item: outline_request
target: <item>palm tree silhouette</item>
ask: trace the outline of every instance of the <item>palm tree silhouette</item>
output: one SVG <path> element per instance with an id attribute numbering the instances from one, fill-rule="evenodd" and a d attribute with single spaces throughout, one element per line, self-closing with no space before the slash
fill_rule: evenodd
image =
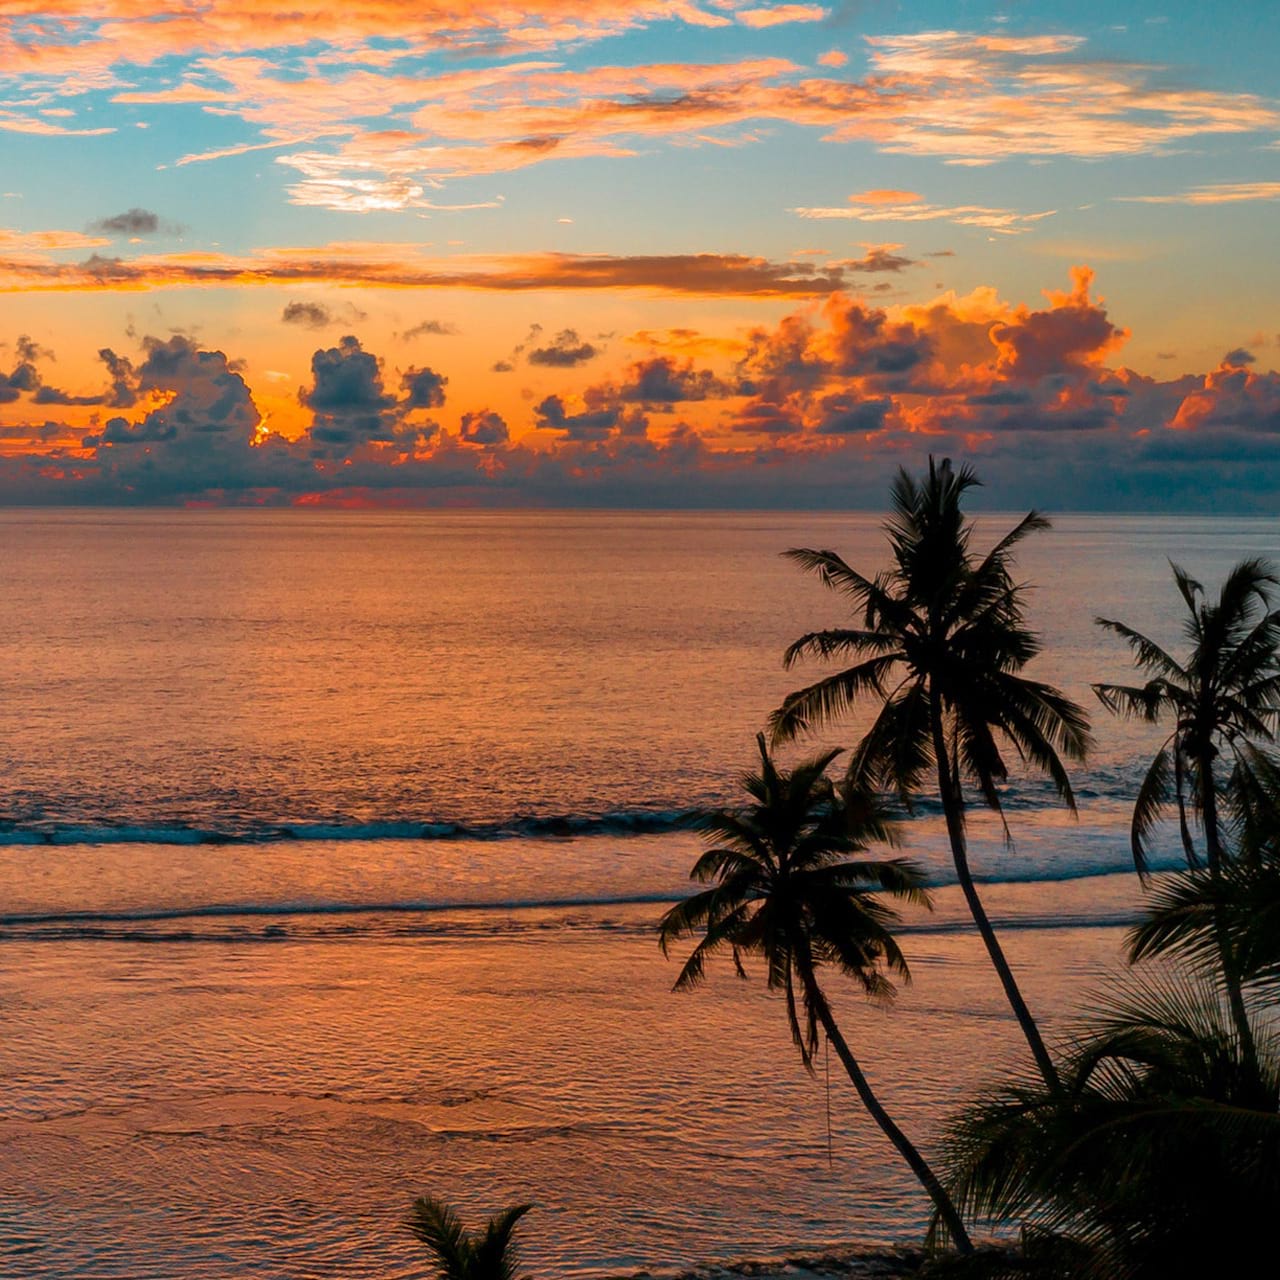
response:
<path id="1" fill-rule="evenodd" d="M 675 982 L 678 991 L 700 983 L 708 957 L 727 948 L 739 975 L 745 977 L 744 956 L 759 955 L 764 961 L 769 987 L 784 992 L 789 1026 L 805 1067 L 811 1071 L 822 1027 L 865 1107 L 929 1194 L 946 1229 L 961 1252 L 972 1249 L 965 1228 L 935 1173 L 881 1104 L 837 1024 L 817 975 L 827 965 L 856 980 L 869 997 L 889 999 L 895 989 L 885 970 L 909 982 L 909 967 L 890 929 L 898 913 L 874 894 L 877 889 L 899 901 L 928 906 L 921 873 L 906 859 L 861 859 L 867 839 L 893 839 L 891 830 L 874 802 L 853 793 L 840 799 L 825 771 L 839 752 L 831 751 L 784 771 L 776 768 L 763 734 L 757 736 L 761 770 L 742 779 L 752 802 L 744 808 L 707 813 L 700 822 L 709 846 L 691 870 L 691 878 L 714 885 L 668 910 L 660 925 L 660 944 L 665 955 L 680 938 L 700 936 Z"/>
<path id="2" fill-rule="evenodd" d="M 1175 563 L 1170 567 L 1187 612 L 1182 631 L 1192 646 L 1181 664 L 1151 639 L 1120 622 L 1098 617 L 1098 625 L 1122 637 L 1134 652 L 1135 664 L 1150 677 L 1142 687 L 1095 683 L 1094 692 L 1113 714 L 1156 722 L 1173 719 L 1172 731 L 1153 758 L 1135 801 L 1130 837 L 1136 867 L 1146 876 L 1148 837 L 1171 798 L 1176 804 L 1184 852 L 1190 869 L 1200 865 L 1187 808 L 1202 830 L 1223 977 L 1238 1035 L 1247 1054 L 1253 1057 L 1253 1035 L 1242 997 L 1242 977 L 1221 902 L 1227 859 L 1215 763 L 1224 750 L 1230 751 L 1241 797 L 1252 789 L 1242 785 L 1252 766 L 1251 745 L 1272 739 L 1280 719 L 1279 611 L 1272 610 L 1270 589 L 1280 584 L 1272 567 L 1258 558 L 1238 562 L 1225 579 L 1216 603 L 1207 600 L 1203 586 Z"/>
<path id="3" fill-rule="evenodd" d="M 406 1225 L 413 1235 L 426 1246 L 433 1260 L 438 1280 L 514 1280 L 518 1257 L 512 1238 L 515 1225 L 533 1206 L 520 1203 L 494 1215 L 478 1235 L 465 1230 L 453 1207 L 440 1200 L 426 1196 L 416 1200 Z"/>
<path id="4" fill-rule="evenodd" d="M 1023 1221 L 1026 1265 L 1002 1266 L 996 1258 L 988 1276 L 1033 1274 L 1065 1280 L 1164 1280 L 1168 1277 L 1250 1274 L 1258 1258 L 1274 1255 L 1274 1208 L 1280 1193 L 1280 1042 L 1273 1033 L 1262 1042 L 1261 1070 L 1244 1059 L 1215 985 L 1177 973 L 1101 993 L 1062 1061 L 1060 1088 L 1049 1090 L 1036 1078 L 1011 1082 L 969 1106 L 952 1124 L 943 1147 L 949 1185 L 959 1204 L 976 1217 Z"/>
<path id="5" fill-rule="evenodd" d="M 1122 637 L 1134 652 L 1135 665 L 1150 677 L 1139 687 L 1100 683 L 1092 686 L 1100 701 L 1115 714 L 1156 723 L 1172 717 L 1174 727 L 1151 762 L 1135 803 L 1131 832 L 1132 853 L 1139 872 L 1146 873 L 1147 839 L 1171 798 L 1176 804 L 1185 856 L 1190 867 L 1200 864 L 1188 817 L 1188 802 L 1202 829 L 1209 868 L 1222 864 L 1224 854 L 1215 763 L 1225 746 L 1237 765 L 1249 767 L 1248 747 L 1251 742 L 1271 739 L 1280 720 L 1280 670 L 1275 659 L 1280 638 L 1280 611 L 1271 610 L 1270 588 L 1280 584 L 1273 569 L 1264 561 L 1253 559 L 1238 563 L 1225 580 L 1216 604 L 1206 600 L 1203 586 L 1178 565 L 1170 564 L 1187 612 L 1183 630 L 1192 647 L 1181 664 L 1153 640 L 1118 621 L 1098 617 L 1096 624 Z"/>
<path id="6" fill-rule="evenodd" d="M 967 855 L 965 777 L 975 782 L 984 802 L 1004 820 L 998 786 L 1008 778 L 1002 743 L 1011 745 L 1021 760 L 1046 773 L 1072 812 L 1075 800 L 1062 757 L 1081 761 L 1092 743 L 1084 709 L 1053 687 L 1020 674 L 1042 646 L 1026 622 L 1022 588 L 1011 576 L 1012 550 L 1030 533 L 1048 528 L 1048 521 L 1032 510 L 980 560 L 970 550 L 973 527 L 960 510 L 963 493 L 979 483 L 972 469 L 930 459 L 927 477 L 920 483 L 902 469 L 892 487 L 892 513 L 886 527 L 892 553 L 892 567 L 873 578 L 863 576 L 830 550 L 793 549 L 785 554 L 853 604 L 862 626 L 809 633 L 790 646 L 783 660 L 788 667 L 805 656 L 857 658 L 856 664 L 788 695 L 771 719 L 773 738 L 779 743 L 841 716 L 864 696 L 883 699 L 877 717 L 852 756 L 849 776 L 872 788 L 896 790 L 907 807 L 929 773 L 935 775 L 958 880 L 992 963 L 1046 1084 L 1054 1087 L 1056 1070 L 976 890 Z"/>

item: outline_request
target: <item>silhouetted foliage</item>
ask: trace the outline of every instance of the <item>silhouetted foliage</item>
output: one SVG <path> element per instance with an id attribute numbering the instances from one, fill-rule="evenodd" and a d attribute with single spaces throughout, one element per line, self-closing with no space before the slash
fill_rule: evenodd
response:
<path id="1" fill-rule="evenodd" d="M 1131 980 L 1102 1001 L 1060 1064 L 1060 1088 L 1049 1091 L 1034 1077 L 1009 1084 L 969 1107 L 949 1131 L 944 1156 L 955 1201 L 969 1216 L 1021 1220 L 1026 1224 L 1024 1254 L 1015 1262 L 987 1259 L 985 1276 L 1032 1275 L 1089 1280 L 1168 1280 L 1172 1277 L 1247 1274 L 1274 1250 L 1273 1214 L 1280 1199 L 1280 1045 L 1272 1032 L 1258 1039 L 1256 1062 L 1250 1060 L 1212 984 L 1176 976 L 1158 982 Z"/>
<path id="2" fill-rule="evenodd" d="M 1053 1084 L 1054 1066 L 984 910 L 967 861 L 965 778 L 974 783 L 987 806 L 1003 817 L 999 788 L 1009 775 L 1004 753 L 1011 747 L 1020 759 L 1049 776 L 1062 799 L 1074 810 L 1074 796 L 1063 760 L 1082 760 L 1091 744 L 1085 711 L 1054 687 L 1020 674 L 1042 646 L 1027 624 L 1022 588 L 1012 577 L 1013 550 L 1030 533 L 1048 528 L 1048 522 L 1033 510 L 980 559 L 971 549 L 973 526 L 960 507 L 965 492 L 979 483 L 973 471 L 930 459 L 928 474 L 920 482 L 901 470 L 892 488 L 892 515 L 886 526 L 892 557 L 890 568 L 868 579 L 831 550 L 792 549 L 787 556 L 851 602 L 858 626 L 806 634 L 788 648 L 784 660 L 788 667 L 803 657 L 856 659 L 853 665 L 788 695 L 771 720 L 774 741 L 785 741 L 845 714 L 862 698 L 880 699 L 880 711 L 851 758 L 850 776 L 868 787 L 894 790 L 908 806 L 929 775 L 936 779 L 958 879 L 998 976 L 1046 1083 Z"/>
<path id="3" fill-rule="evenodd" d="M 790 1032 L 806 1067 L 811 1069 L 821 1026 L 870 1114 L 924 1186 L 960 1249 L 970 1248 L 965 1229 L 932 1170 L 880 1103 L 838 1027 L 818 975 L 827 966 L 856 981 L 870 998 L 889 999 L 894 993 L 891 975 L 909 981 L 909 967 L 890 929 L 899 917 L 884 897 L 928 906 L 922 875 L 912 863 L 900 858 L 875 860 L 863 857 L 868 840 L 892 840 L 892 831 L 876 804 L 855 792 L 842 799 L 825 772 L 839 752 L 827 752 L 784 772 L 771 759 L 763 734 L 757 736 L 761 769 L 741 779 L 751 803 L 707 814 L 702 823 L 708 846 L 691 871 L 692 879 L 713 885 L 668 910 L 660 925 L 660 943 L 665 955 L 679 939 L 698 938 L 676 981 L 676 990 L 691 988 L 703 979 L 708 958 L 727 950 L 739 975 L 746 978 L 745 958 L 762 958 L 769 987 L 784 992 Z"/>
<path id="4" fill-rule="evenodd" d="M 1250 771 L 1250 745 L 1271 739 L 1280 720 L 1280 669 L 1275 658 L 1280 638 L 1280 611 L 1272 611 L 1270 591 L 1278 582 L 1272 567 L 1255 558 L 1238 563 L 1224 581 L 1217 602 L 1208 602 L 1202 585 L 1175 563 L 1171 570 L 1187 611 L 1182 630 L 1191 647 L 1181 662 L 1154 641 L 1117 620 L 1098 618 L 1098 625 L 1123 638 L 1132 649 L 1136 666 L 1150 677 L 1143 686 L 1094 684 L 1095 694 L 1115 714 L 1173 726 L 1153 759 L 1136 798 L 1131 829 L 1132 850 L 1136 867 L 1145 875 L 1149 834 L 1170 802 L 1176 805 L 1184 854 L 1190 867 L 1201 865 L 1192 834 L 1192 819 L 1202 827 L 1210 866 L 1225 856 L 1215 761 L 1226 750 L 1235 769 Z"/>
<path id="5" fill-rule="evenodd" d="M 516 1224 L 533 1207 L 529 1203 L 513 1206 L 493 1216 L 479 1234 L 465 1230 L 453 1207 L 428 1195 L 415 1200 L 407 1225 L 412 1234 L 427 1247 L 440 1280 L 514 1280 L 518 1259 L 512 1235 Z"/>

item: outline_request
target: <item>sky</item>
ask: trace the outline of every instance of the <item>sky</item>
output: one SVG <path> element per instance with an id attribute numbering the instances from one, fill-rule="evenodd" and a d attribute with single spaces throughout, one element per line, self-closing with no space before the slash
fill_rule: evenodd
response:
<path id="1" fill-rule="evenodd" d="M 945 454 L 973 464 L 991 505 L 1073 510 L 1275 512 L 1280 492 L 1280 108 L 1275 11 L 1267 0 L 1213 9 L 1200 3 L 671 0 L 94 0 L 0 0 L 0 504 L 879 508 L 893 472 Z"/>

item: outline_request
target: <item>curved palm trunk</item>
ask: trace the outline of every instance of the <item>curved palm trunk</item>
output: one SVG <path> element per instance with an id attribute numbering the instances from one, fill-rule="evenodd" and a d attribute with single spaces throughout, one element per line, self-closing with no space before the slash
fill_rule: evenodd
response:
<path id="1" fill-rule="evenodd" d="M 931 693 L 931 725 L 941 798 L 957 876 L 968 906 L 1013 1012 L 1021 1028 L 1047 1087 L 1056 1092 L 1060 1086 L 1059 1076 L 1034 1019 L 1022 995 L 974 884 L 968 861 L 963 811 L 963 801 L 958 782 L 952 771 L 945 740 L 940 699 Z"/>
<path id="2" fill-rule="evenodd" d="M 944 1187 L 918 1150 L 891 1118 L 873 1091 L 838 1027 L 825 999 L 820 996 L 814 1003 L 819 1018 L 829 1042 L 834 1048 L 853 1084 L 863 1105 L 915 1175 L 933 1202 L 938 1214 L 959 1251 L 965 1254 L 973 1253 L 973 1247 L 961 1218 Z"/>
<path id="3" fill-rule="evenodd" d="M 1246 1066 L 1255 1082 L 1259 1077 L 1257 1049 L 1243 997 L 1243 986 L 1219 892 L 1225 855 L 1219 831 L 1216 786 L 1210 753 L 1204 751 L 1198 761 L 1200 773 L 1202 818 L 1205 832 L 1207 861 L 1215 897 L 1214 917 L 1216 934 L 1230 1010 Z"/>

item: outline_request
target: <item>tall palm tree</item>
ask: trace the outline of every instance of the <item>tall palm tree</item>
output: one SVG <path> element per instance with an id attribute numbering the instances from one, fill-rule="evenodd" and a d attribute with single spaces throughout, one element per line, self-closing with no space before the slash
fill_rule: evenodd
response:
<path id="1" fill-rule="evenodd" d="M 1011 576 L 1013 549 L 1030 533 L 1048 528 L 1048 521 L 1033 510 L 979 559 L 971 549 L 973 526 L 960 509 L 964 493 L 980 482 L 968 466 L 954 472 L 948 459 L 937 465 L 931 457 L 927 476 L 919 482 L 902 470 L 892 486 L 892 513 L 886 528 L 892 554 L 891 567 L 871 579 L 856 571 L 832 550 L 793 549 L 785 554 L 853 604 L 860 626 L 809 633 L 790 646 L 783 659 L 788 668 L 803 657 L 855 658 L 854 665 L 788 695 L 771 720 L 774 741 L 781 742 L 839 717 L 865 697 L 882 700 L 878 715 L 851 758 L 850 775 L 871 787 L 896 790 L 907 806 L 931 773 L 936 779 L 957 877 L 991 961 L 1046 1084 L 1056 1082 L 1055 1067 L 1015 979 L 974 884 L 967 851 L 965 780 L 972 780 L 985 804 L 1003 818 L 998 786 L 1009 776 L 1003 753 L 1010 745 L 1022 761 L 1045 773 L 1073 812 L 1074 798 L 1063 759 L 1082 760 L 1091 744 L 1085 711 L 1058 690 L 1021 674 L 1042 647 L 1026 621 L 1022 587 Z"/>
<path id="2" fill-rule="evenodd" d="M 821 1027 L 869 1113 L 925 1188 L 954 1243 L 965 1253 L 971 1248 L 965 1228 L 933 1170 L 881 1104 L 838 1026 L 818 974 L 827 965 L 857 981 L 869 997 L 890 998 L 894 989 L 887 972 L 909 981 L 909 967 L 890 929 L 899 917 L 874 891 L 919 906 L 930 903 L 919 871 L 906 859 L 862 859 L 867 839 L 892 839 L 892 832 L 874 802 L 854 794 L 840 799 L 825 771 L 839 752 L 831 751 L 784 771 L 775 766 L 763 734 L 757 736 L 761 770 L 742 779 L 752 802 L 743 808 L 705 814 L 701 824 L 709 846 L 690 872 L 693 879 L 714 885 L 668 910 L 660 925 L 660 944 L 665 955 L 680 938 L 699 937 L 674 984 L 678 991 L 700 983 L 709 956 L 727 949 L 740 976 L 746 977 L 743 958 L 755 954 L 763 958 L 769 987 L 784 992 L 790 1031 L 806 1068 L 812 1070 Z"/>
<path id="3" fill-rule="evenodd" d="M 407 1225 L 412 1234 L 426 1246 L 433 1260 L 438 1280 L 514 1280 L 518 1259 L 512 1237 L 516 1224 L 533 1207 L 529 1204 L 515 1205 L 494 1215 L 479 1234 L 466 1231 L 453 1207 L 440 1200 L 426 1195 L 415 1201 Z"/>
<path id="4" fill-rule="evenodd" d="M 1228 855 L 1224 840 L 1217 761 L 1224 751 L 1231 754 L 1236 778 L 1248 770 L 1252 745 L 1272 739 L 1280 722 L 1280 611 L 1271 609 L 1271 589 L 1280 584 L 1272 567 L 1258 558 L 1238 562 L 1225 579 L 1216 602 L 1207 599 L 1203 586 L 1175 563 L 1170 565 L 1187 613 L 1182 629 L 1191 649 L 1181 663 L 1147 636 L 1120 622 L 1098 617 L 1098 625 L 1122 637 L 1133 651 L 1136 666 L 1150 677 L 1143 686 L 1095 684 L 1095 694 L 1112 713 L 1155 723 L 1172 720 L 1172 730 L 1153 758 L 1136 799 L 1131 829 L 1132 851 L 1139 873 L 1146 874 L 1148 837 L 1171 798 L 1176 804 L 1183 847 L 1190 868 L 1199 864 L 1191 823 L 1197 818 L 1203 835 L 1211 897 L 1218 901 Z M 1223 977 L 1238 1034 L 1247 1051 L 1254 1039 L 1242 996 L 1242 977 L 1221 903 L 1213 907 Z"/>

